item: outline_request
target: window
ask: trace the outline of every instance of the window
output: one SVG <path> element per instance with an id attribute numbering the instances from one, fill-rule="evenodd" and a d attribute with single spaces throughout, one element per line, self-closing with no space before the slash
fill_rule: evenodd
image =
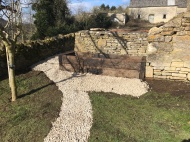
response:
<path id="1" fill-rule="evenodd" d="M 168 0 L 168 4 L 169 6 L 174 5 L 175 5 L 175 0 Z"/>
<path id="2" fill-rule="evenodd" d="M 139 19 L 141 19 L 141 15 L 139 13 L 137 17 Z"/>
<path id="3" fill-rule="evenodd" d="M 166 19 L 166 14 L 163 14 L 163 19 Z"/>
<path id="4" fill-rule="evenodd" d="M 150 23 L 154 23 L 154 14 L 150 14 L 148 18 Z"/>

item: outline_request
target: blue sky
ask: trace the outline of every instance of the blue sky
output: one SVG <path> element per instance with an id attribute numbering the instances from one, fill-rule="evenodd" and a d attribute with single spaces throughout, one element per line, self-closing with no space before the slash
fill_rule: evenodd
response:
<path id="1" fill-rule="evenodd" d="M 80 8 L 81 10 L 81 8 L 85 11 L 89 11 L 93 8 L 91 7 L 98 6 L 99 6 L 104 3 L 105 5 L 114 6 L 118 7 L 119 6 L 123 6 L 125 7 L 130 4 L 129 3 L 130 0 L 71 0 L 69 4 L 69 6 L 72 12 L 75 12 L 73 13 L 77 12 L 78 8 Z"/>

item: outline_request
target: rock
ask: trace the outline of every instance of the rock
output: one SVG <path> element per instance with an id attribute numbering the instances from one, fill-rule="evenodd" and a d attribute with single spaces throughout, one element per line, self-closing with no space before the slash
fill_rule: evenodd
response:
<path id="1" fill-rule="evenodd" d="M 173 31 L 165 31 L 160 34 L 162 35 L 167 36 L 171 36 L 176 33 Z"/>
<path id="2" fill-rule="evenodd" d="M 190 68 L 190 61 L 185 61 L 184 63 L 184 67 Z"/>
<path id="3" fill-rule="evenodd" d="M 148 35 L 155 35 L 160 33 L 164 30 L 162 28 L 154 27 L 150 29 Z"/>
<path id="4" fill-rule="evenodd" d="M 171 65 L 171 67 L 184 67 L 184 62 L 172 62 Z"/>
<path id="5" fill-rule="evenodd" d="M 162 27 L 166 28 L 164 27 L 169 28 L 176 28 L 181 26 L 182 22 L 182 19 L 179 15 L 179 17 L 175 17 L 175 18 L 171 20 Z"/>
<path id="6" fill-rule="evenodd" d="M 186 72 L 190 72 L 190 68 L 181 68 L 181 71 Z"/>
<path id="7" fill-rule="evenodd" d="M 154 71 L 154 75 L 161 75 L 161 72 L 158 72 Z"/>
<path id="8" fill-rule="evenodd" d="M 172 76 L 177 77 L 182 77 L 186 78 L 187 75 L 185 74 L 173 73 L 172 72 Z"/>
<path id="9" fill-rule="evenodd" d="M 186 14 L 185 12 L 183 17 L 186 18 L 190 18 L 190 12 L 186 12 Z"/>
<path id="10" fill-rule="evenodd" d="M 187 34 L 186 31 L 179 31 L 179 33 L 178 31 L 176 35 L 179 36 L 185 36 Z"/>
<path id="11" fill-rule="evenodd" d="M 170 79 L 175 80 L 186 80 L 186 78 L 184 77 L 177 77 L 174 76 L 170 77 Z"/>
<path id="12" fill-rule="evenodd" d="M 185 27 L 185 31 L 190 31 L 190 27 Z"/>
<path id="13" fill-rule="evenodd" d="M 173 51 L 173 48 L 171 43 L 161 42 L 162 43 L 156 42 L 155 41 L 154 45 L 156 48 L 158 52 L 169 52 Z"/>
<path id="14" fill-rule="evenodd" d="M 148 41 L 151 42 L 156 41 L 163 42 L 164 40 L 164 36 L 162 35 L 149 35 L 148 37 Z"/>
<path id="15" fill-rule="evenodd" d="M 176 69 L 176 67 L 165 67 L 164 70 L 169 71 L 167 70 L 171 71 L 175 71 Z"/>
<path id="16" fill-rule="evenodd" d="M 171 76 L 172 74 L 173 73 L 166 72 L 162 72 L 162 75 L 165 76 Z"/>
<path id="17" fill-rule="evenodd" d="M 146 72 L 145 76 L 151 78 L 153 77 L 153 67 L 147 66 L 146 68 Z"/>
<path id="18" fill-rule="evenodd" d="M 157 66 L 152 68 L 154 68 L 154 70 L 160 70 L 161 71 L 166 67 L 162 66 Z"/>
<path id="19" fill-rule="evenodd" d="M 162 76 L 154 75 L 154 78 L 166 79 L 168 77 L 166 76 Z"/>
<path id="20" fill-rule="evenodd" d="M 151 44 L 148 44 L 147 50 L 147 54 L 150 54 L 158 52 L 157 51 L 157 49 L 154 45 L 154 43 L 149 43 Z"/>
<path id="21" fill-rule="evenodd" d="M 90 28 L 90 31 L 105 31 L 105 29 L 103 28 Z"/>
<path id="22" fill-rule="evenodd" d="M 106 46 L 106 39 L 99 39 L 98 42 L 98 47 L 102 47 Z"/>
<path id="23" fill-rule="evenodd" d="M 171 42 L 173 37 L 171 36 L 165 36 L 165 42 Z"/>
<path id="24" fill-rule="evenodd" d="M 190 36 L 188 35 L 184 35 L 186 36 L 174 36 L 173 38 L 173 42 L 178 43 L 178 46 L 181 46 L 178 48 L 186 47 L 190 45 Z"/>

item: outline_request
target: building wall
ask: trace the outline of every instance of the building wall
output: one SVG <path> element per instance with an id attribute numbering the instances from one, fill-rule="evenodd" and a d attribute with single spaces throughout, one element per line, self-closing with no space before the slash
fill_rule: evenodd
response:
<path id="1" fill-rule="evenodd" d="M 187 8 L 177 8 L 177 16 L 179 14 L 187 11 Z"/>
<path id="2" fill-rule="evenodd" d="M 149 15 L 154 15 L 154 22 L 151 23 L 167 22 L 177 15 L 178 14 L 186 11 L 186 8 L 179 8 L 176 6 L 171 6 L 169 7 L 151 7 L 135 8 L 129 8 L 129 15 L 130 15 L 135 18 L 138 18 L 138 15 L 140 15 L 141 19 L 146 20 L 150 21 L 149 20 Z M 166 17 L 165 20 L 163 17 L 165 13 Z"/>

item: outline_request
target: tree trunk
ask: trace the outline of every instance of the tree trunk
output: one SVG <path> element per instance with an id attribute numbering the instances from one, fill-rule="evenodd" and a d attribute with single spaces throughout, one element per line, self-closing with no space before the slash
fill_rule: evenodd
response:
<path id="1" fill-rule="evenodd" d="M 10 72 L 9 63 L 9 58 L 8 49 L 6 47 L 6 52 L 7 64 L 8 71 L 9 83 L 9 87 L 10 85 L 10 81 L 9 70 Z"/>
<path id="2" fill-rule="evenodd" d="M 16 101 L 17 97 L 17 89 L 15 77 L 15 71 L 14 56 L 14 47 L 7 47 L 8 49 L 8 53 L 9 65 L 8 69 L 9 68 L 8 72 L 9 76 L 9 81 L 11 82 L 9 82 L 11 90 L 12 96 L 12 101 Z M 11 46 L 13 46 L 12 44 Z"/>

